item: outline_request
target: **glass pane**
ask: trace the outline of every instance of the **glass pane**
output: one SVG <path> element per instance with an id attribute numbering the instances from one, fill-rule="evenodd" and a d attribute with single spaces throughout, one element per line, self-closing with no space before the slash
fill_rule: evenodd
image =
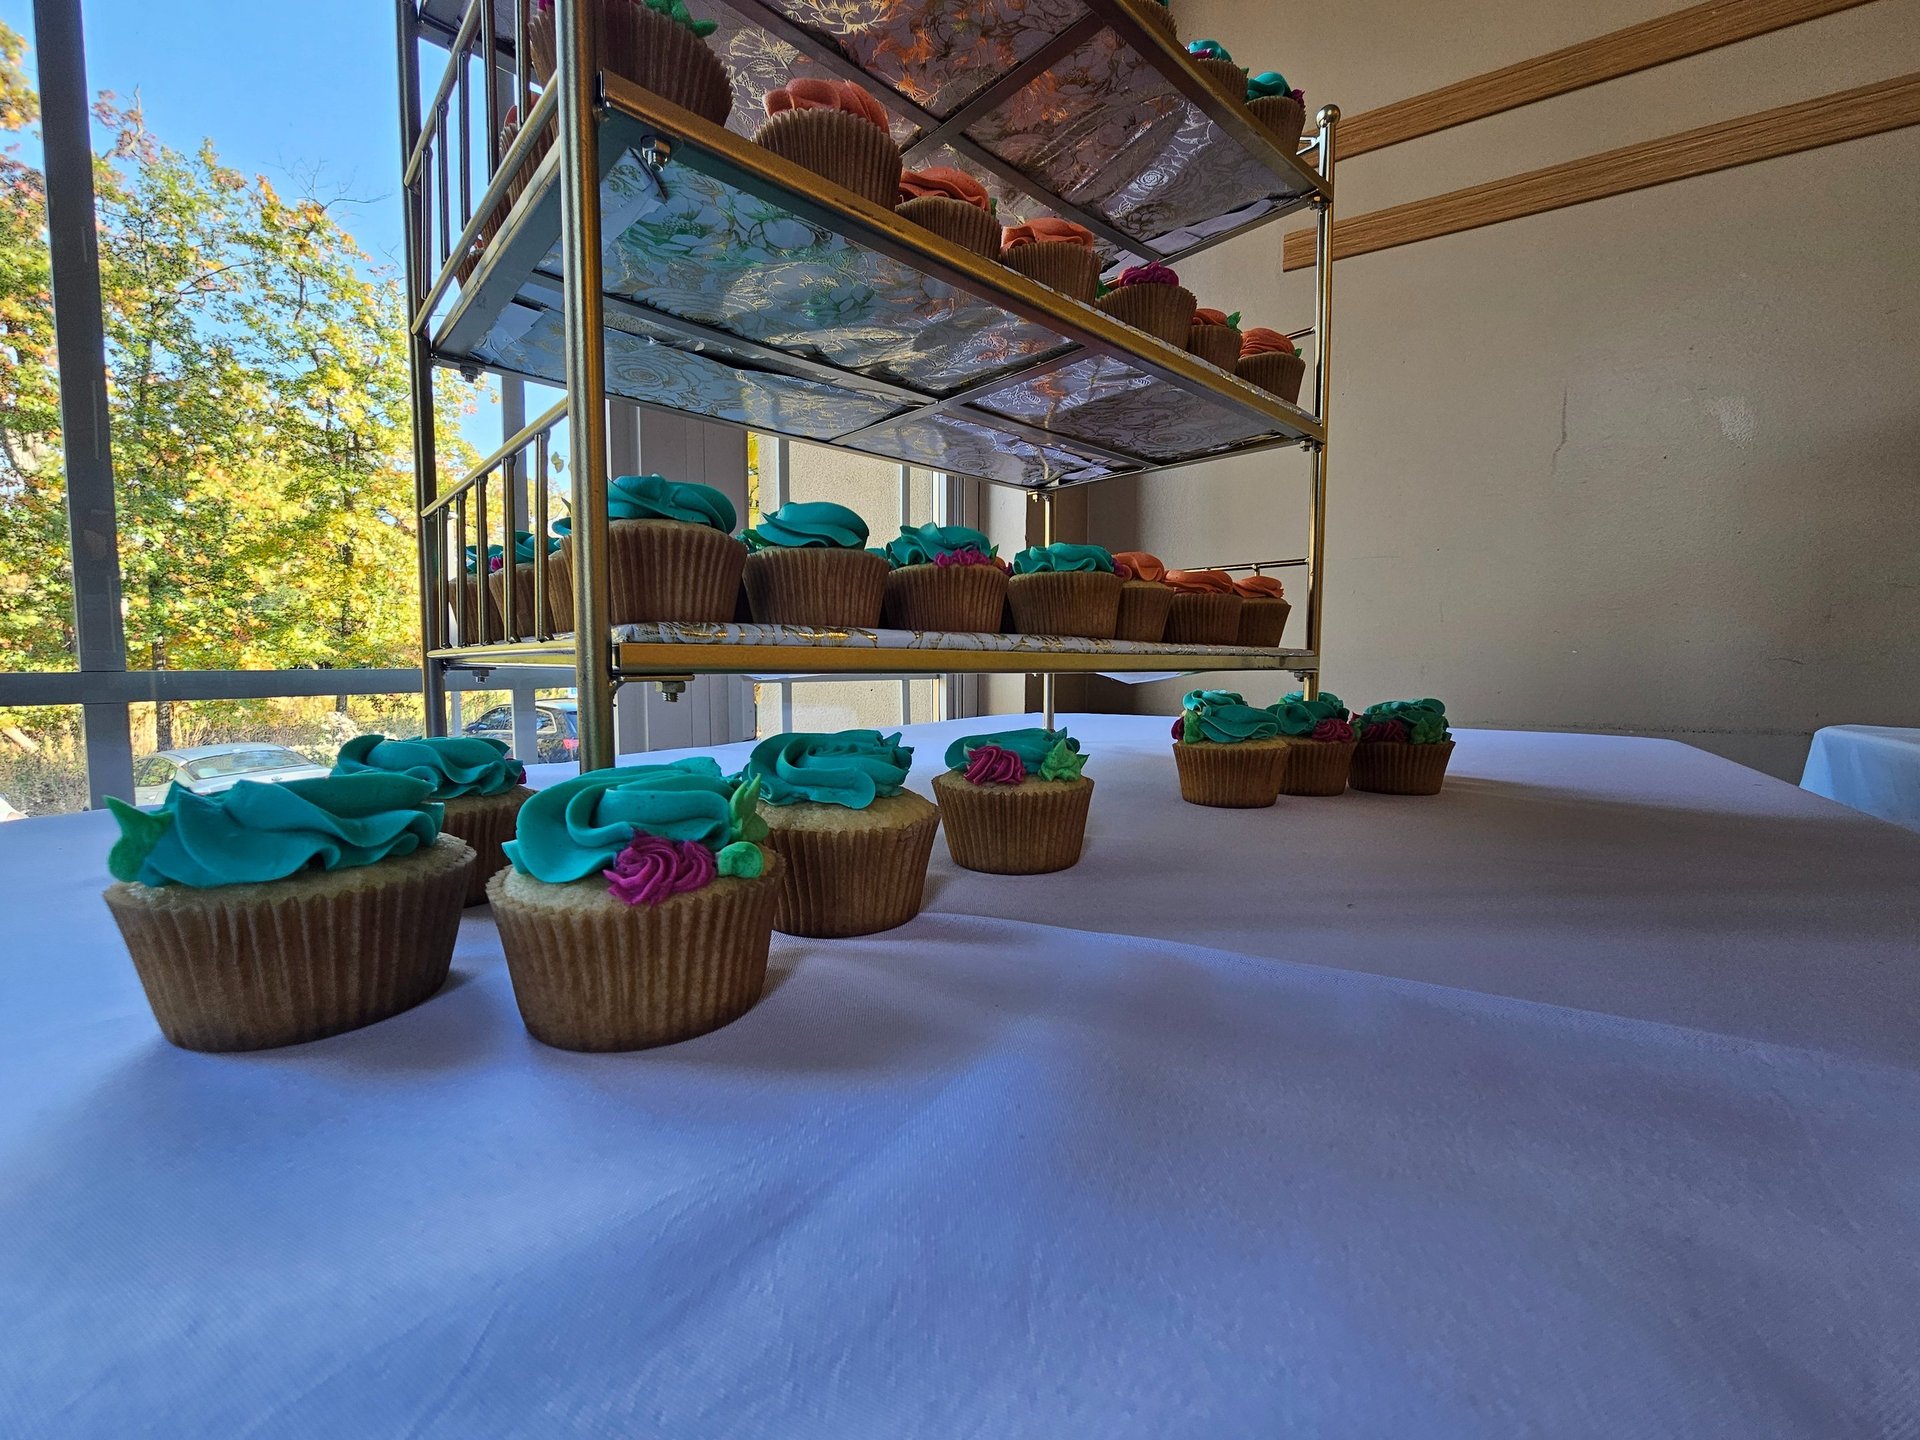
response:
<path id="1" fill-rule="evenodd" d="M 787 498 L 796 501 L 832 501 L 851 508 L 868 522 L 872 544 L 881 545 L 897 536 L 900 525 L 899 466 L 892 462 L 857 454 L 795 443 L 789 449 Z"/>
<path id="2" fill-rule="evenodd" d="M 81 709 L 77 706 L 42 706 L 0 710 L 0 823 L 26 817 L 78 812 L 89 808 L 89 793 Z"/>
<path id="3" fill-rule="evenodd" d="M 874 680 L 789 681 L 792 693 L 792 724 L 787 728 L 799 732 L 829 732 L 858 727 L 894 731 L 906 723 L 900 681 L 888 679 Z M 778 704 L 774 704 L 770 716 L 764 702 L 759 717 L 762 736 L 781 732 Z"/>
<path id="4" fill-rule="evenodd" d="M 417 736 L 424 730 L 421 696 L 407 693 L 387 695 L 151 703 L 129 706 L 139 804 L 158 804 L 163 798 L 170 777 L 202 793 L 213 793 L 240 780 L 277 782 L 327 773 L 344 741 L 368 732 L 397 737 Z M 176 761 L 175 774 L 155 781 L 144 766 L 155 755 Z"/>

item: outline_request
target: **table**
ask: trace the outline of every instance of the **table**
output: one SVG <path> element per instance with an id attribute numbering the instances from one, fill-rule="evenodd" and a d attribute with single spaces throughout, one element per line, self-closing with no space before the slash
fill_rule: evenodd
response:
<path id="1" fill-rule="evenodd" d="M 410 1013 L 352 1035 L 253 1057 L 188 1055 L 160 1040 L 97 893 L 110 827 L 98 814 L 0 827 L 0 869 L 11 891 L 0 995 L 0 1436 L 39 1437 L 905 1437 L 1851 1437 L 1913 1434 L 1920 1395 L 1920 839 L 1698 750 L 1650 739 L 1465 731 L 1441 797 L 1290 800 L 1263 812 L 1206 811 L 1178 801 L 1163 718 L 1071 716 L 1098 785 L 1084 862 L 1055 877 L 997 878 L 957 871 L 936 848 L 926 914 L 897 932 L 843 942 L 775 938 L 770 994 L 746 1018 L 708 1037 L 646 1054 L 590 1058 L 541 1048 L 519 1025 L 489 913 L 468 913 L 447 991 Z M 948 738 L 1017 720 L 912 727 L 923 792 Z"/>
<path id="2" fill-rule="evenodd" d="M 1825 727 L 1814 733 L 1801 784 L 1805 789 L 1910 830 L 1920 831 L 1920 729 L 1856 725 Z"/>

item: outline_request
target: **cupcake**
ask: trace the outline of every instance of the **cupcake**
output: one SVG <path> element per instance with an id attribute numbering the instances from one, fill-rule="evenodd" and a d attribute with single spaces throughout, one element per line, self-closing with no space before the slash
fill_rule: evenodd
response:
<path id="1" fill-rule="evenodd" d="M 940 812 L 931 802 L 903 787 L 912 762 L 913 749 L 875 730 L 852 730 L 829 734 L 780 733 L 755 746 L 741 779 L 759 782 L 759 814 L 769 828 L 767 843 L 786 865 L 775 926 L 784 933 L 817 937 L 855 936 L 891 929 L 913 918 L 921 909 L 925 877 Z"/>
<path id="2" fill-rule="evenodd" d="M 450 597 L 462 644 L 478 644 L 483 634 L 488 643 L 498 643 L 504 639 L 504 621 L 499 609 L 498 598 L 490 583 L 490 576 L 482 578 L 478 548 L 470 545 L 464 549 L 463 609 L 460 597 Z M 502 546 L 488 546 L 487 566 L 504 563 Z"/>
<path id="3" fill-rule="evenodd" d="M 903 526 L 899 537 L 876 552 L 890 565 L 885 587 L 882 623 L 891 628 L 920 631 L 999 633 L 1008 587 L 1007 567 L 997 557 L 997 549 L 983 533 L 967 527 L 927 525 L 917 528 Z"/>
<path id="4" fill-rule="evenodd" d="M 1080 858 L 1094 783 L 1081 774 L 1087 758 L 1066 731 L 1031 728 L 962 738 L 949 747 L 944 757 L 949 769 L 935 778 L 933 787 L 953 860 L 963 868 L 991 874 L 1042 874 L 1069 868 Z"/>
<path id="5" fill-rule="evenodd" d="M 108 800 L 122 833 L 107 862 L 116 882 L 105 893 L 163 1035 L 178 1047 L 204 1051 L 252 1050 L 319 1039 L 386 1019 L 431 997 L 446 979 L 475 853 L 468 845 L 441 831 L 441 806 L 430 801 L 430 783 L 400 774 L 364 774 L 270 784 L 246 781 L 207 797 L 175 785 L 157 814 Z"/>
<path id="6" fill-rule="evenodd" d="M 1168 615 L 1165 637 L 1168 642 L 1188 644 L 1233 645 L 1238 642 L 1240 617 L 1244 604 L 1230 576 L 1224 572 L 1211 570 L 1170 570 L 1165 575 L 1166 584 L 1175 592 Z"/>
<path id="7" fill-rule="evenodd" d="M 933 167 L 904 173 L 900 179 L 896 213 L 945 239 L 985 257 L 998 260 L 1001 247 L 1001 228 L 995 213 L 996 206 L 981 183 L 953 167 Z"/>
<path id="8" fill-rule="evenodd" d="M 1192 61 L 1213 87 L 1229 100 L 1238 103 L 1243 102 L 1246 93 L 1248 80 L 1246 70 L 1234 63 L 1231 54 L 1218 42 L 1207 38 L 1188 43 L 1187 50 Z"/>
<path id="9" fill-rule="evenodd" d="M 1044 547 L 1030 547 L 1016 554 L 1006 592 L 1015 633 L 1107 639 L 1114 638 L 1122 586 L 1112 554 L 1099 546 L 1059 543 Z"/>
<path id="10" fill-rule="evenodd" d="M 1426 699 L 1383 702 L 1366 708 L 1355 724 L 1358 742 L 1352 761 L 1351 784 L 1357 790 L 1400 795 L 1430 795 L 1439 793 L 1454 745 L 1442 702 Z"/>
<path id="11" fill-rule="evenodd" d="M 1271 708 L 1279 722 L 1281 735 L 1290 742 L 1280 792 L 1292 796 L 1324 797 L 1340 795 L 1346 788 L 1356 741 L 1350 714 L 1338 696 L 1327 691 L 1308 701 L 1301 692 L 1292 692 Z"/>
<path id="12" fill-rule="evenodd" d="M 1179 44 L 1175 21 L 1166 0 L 1130 0 L 1131 9 L 1151 26 L 1161 32 L 1170 43 Z"/>
<path id="13" fill-rule="evenodd" d="M 732 105 L 731 85 L 725 67 L 704 41 L 717 27 L 713 21 L 694 20 L 680 0 L 580 0 L 582 13 L 594 30 L 600 66 L 720 126 L 726 122 Z M 556 68 L 556 28 L 553 0 L 532 0 L 527 19 L 528 46 L 533 75 L 543 89 L 551 82 Z"/>
<path id="14" fill-rule="evenodd" d="M 1189 328 L 1185 347 L 1189 352 L 1229 373 L 1234 373 L 1241 351 L 1242 336 L 1239 328 L 1240 312 L 1228 314 L 1215 308 L 1195 308 Z"/>
<path id="15" fill-rule="evenodd" d="M 524 787 L 524 765 L 509 756 L 506 744 L 487 737 L 425 737 L 401 741 L 370 733 L 350 740 L 339 750 L 332 773 L 337 776 L 377 773 L 404 774 L 430 785 L 428 799 L 442 806 L 441 830 L 471 847 L 476 856 L 465 899 L 468 905 L 484 903 L 488 879 L 506 863 L 502 847 L 513 835 L 517 812 L 532 792 Z"/>
<path id="16" fill-rule="evenodd" d="M 1094 302 L 1099 282 L 1099 269 L 1093 232 L 1080 225 L 1050 217 L 1042 217 L 1003 230 L 1000 262 L 1033 280 L 1089 305 Z"/>
<path id="17" fill-rule="evenodd" d="M 618 477 L 608 484 L 611 618 L 613 624 L 656 622 L 726 622 L 732 619 L 747 553 L 744 545 L 730 535 L 737 518 L 733 505 L 721 491 L 699 483 L 674 483 L 657 474 Z M 558 612 L 558 597 L 572 593 L 572 517 L 562 517 L 553 527 L 563 540 L 548 569 L 550 596 Z"/>
<path id="18" fill-rule="evenodd" d="M 1157 643 L 1163 640 L 1175 592 L 1165 583 L 1166 569 L 1159 559 L 1146 551 L 1115 552 L 1116 569 L 1123 577 L 1114 638 L 1139 643 Z"/>
<path id="19" fill-rule="evenodd" d="M 1234 588 L 1243 600 L 1236 641 L 1239 645 L 1258 648 L 1279 647 L 1291 607 L 1285 597 L 1284 585 L 1277 579 L 1260 573 L 1234 582 Z"/>
<path id="20" fill-rule="evenodd" d="M 488 888 L 518 1007 L 528 1032 L 547 1045 L 575 1051 L 627 1051 L 665 1044 L 710 1032 L 745 1013 L 761 996 L 781 875 L 780 861 L 759 844 L 766 832 L 756 813 L 757 786 L 726 779 L 711 758 L 695 757 L 664 765 L 620 767 L 590 771 L 534 794 L 520 809 L 515 838 L 504 846 L 510 866 L 493 875 Z"/>
<path id="21" fill-rule="evenodd" d="M 1305 361 L 1297 352 L 1291 339 L 1282 333 L 1262 327 L 1256 327 L 1244 333 L 1236 374 L 1247 382 L 1277 395 L 1289 404 L 1297 404 L 1305 372 Z"/>
<path id="22" fill-rule="evenodd" d="M 753 136 L 756 143 L 787 160 L 841 186 L 883 209 L 893 209 L 901 187 L 901 158 L 884 107 L 861 87 L 845 80 L 801 78 L 766 93 L 763 104 L 769 117 Z"/>
<path id="23" fill-rule="evenodd" d="M 514 589 L 514 639 L 532 638 L 538 633 L 535 579 L 538 541 L 531 532 L 517 531 L 515 535 L 514 562 L 509 572 L 503 549 L 497 545 L 489 547 L 489 575 L 487 583 L 491 614 L 498 635 L 505 635 L 505 587 L 510 573 Z M 560 537 L 551 535 L 546 538 L 545 547 L 549 556 L 559 549 Z M 563 630 L 556 622 L 553 627 L 557 633 Z M 569 622 L 572 608 L 568 605 Z M 550 600 L 548 610 L 554 610 Z M 555 621 L 550 612 L 549 622 Z M 571 630 L 570 622 L 564 629 Z"/>
<path id="24" fill-rule="evenodd" d="M 1177 273 L 1159 261 L 1122 270 L 1114 287 L 1099 296 L 1095 305 L 1110 317 L 1148 333 L 1179 349 L 1186 346 L 1196 306 L 1193 293 L 1179 284 Z"/>
<path id="25" fill-rule="evenodd" d="M 867 550 L 868 525 L 852 510 L 831 502 L 788 502 L 741 536 L 748 550 L 743 579 L 752 618 L 755 622 L 825 628 L 878 626 L 890 567 L 885 559 Z"/>
<path id="26" fill-rule="evenodd" d="M 1184 698 L 1182 714 L 1173 724 L 1174 750 L 1182 798 L 1190 803 L 1225 808 L 1262 808 L 1275 803 L 1287 761 L 1287 741 L 1281 737 L 1278 719 L 1271 710 L 1249 706 L 1238 692 L 1192 691 Z"/>
<path id="27" fill-rule="evenodd" d="M 1276 147 L 1291 156 L 1297 153 L 1306 122 L 1303 91 L 1293 89 L 1279 72 L 1268 71 L 1256 76 L 1247 76 L 1244 99 L 1254 119 L 1270 133 Z"/>

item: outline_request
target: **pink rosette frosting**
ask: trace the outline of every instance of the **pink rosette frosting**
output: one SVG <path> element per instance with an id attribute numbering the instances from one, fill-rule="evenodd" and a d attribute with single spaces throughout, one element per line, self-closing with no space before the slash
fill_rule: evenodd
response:
<path id="1" fill-rule="evenodd" d="M 1352 724 L 1348 721 L 1336 718 L 1328 718 L 1320 721 L 1311 733 L 1311 739 L 1318 741 L 1340 743 L 1352 742 L 1356 737 Z"/>
<path id="2" fill-rule="evenodd" d="M 1179 277 L 1175 271 L 1161 262 L 1155 261 L 1146 265 L 1131 267 L 1122 271 L 1117 280 L 1119 286 L 1150 284 L 1176 286 L 1180 284 Z"/>
<path id="3" fill-rule="evenodd" d="M 1184 739 L 1185 717 L 1184 713 L 1175 716 L 1173 720 L 1171 735 L 1176 742 Z"/>
<path id="4" fill-rule="evenodd" d="M 716 856 L 706 845 L 694 841 L 674 842 L 649 834 L 637 832 L 627 847 L 616 857 L 613 868 L 601 872 L 609 883 L 610 894 L 627 905 L 659 904 L 672 896 L 704 888 L 718 877 Z"/>
<path id="5" fill-rule="evenodd" d="M 1369 724 L 1363 732 L 1362 738 L 1367 741 L 1398 743 L 1407 742 L 1409 731 L 1404 721 L 1397 719 L 1390 719 L 1385 721 Z"/>
<path id="6" fill-rule="evenodd" d="M 996 784 L 1019 785 L 1026 777 L 1025 767 L 1019 755 L 1012 751 L 991 744 L 980 746 L 970 751 L 963 777 L 967 782 L 976 785 Z"/>
<path id="7" fill-rule="evenodd" d="M 980 565 L 991 565 L 995 563 L 994 558 L 987 555 L 976 547 L 969 546 L 959 550 L 937 554 L 934 558 L 934 564 L 938 567 L 968 567 Z"/>

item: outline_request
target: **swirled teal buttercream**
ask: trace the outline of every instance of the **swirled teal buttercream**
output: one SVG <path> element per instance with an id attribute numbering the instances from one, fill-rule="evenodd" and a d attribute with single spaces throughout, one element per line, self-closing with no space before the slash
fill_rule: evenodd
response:
<path id="1" fill-rule="evenodd" d="M 760 799 L 777 806 L 806 802 L 838 805 L 853 809 L 865 809 L 877 798 L 899 795 L 912 764 L 913 748 L 902 745 L 898 734 L 887 736 L 877 730 L 853 730 L 831 733 L 790 733 L 775 735 L 755 746 L 742 776 L 760 780 Z"/>
<path id="2" fill-rule="evenodd" d="M 1248 77 L 1246 98 L 1250 100 L 1291 96 L 1293 88 L 1282 74 L 1273 70 Z"/>
<path id="3" fill-rule="evenodd" d="M 202 796 L 175 785 L 158 813 L 149 813 L 110 798 L 109 806 L 122 831 L 109 856 L 108 867 L 116 879 L 154 886 L 177 884 L 198 888 L 280 880 L 311 868 L 329 871 L 370 865 L 384 859 L 408 855 L 433 844 L 441 828 L 442 806 L 429 800 L 431 784 L 408 775 L 364 774 L 272 784 L 243 781 L 218 794 Z"/>
<path id="4" fill-rule="evenodd" d="M 530 564 L 535 561 L 537 547 L 536 538 L 531 532 L 515 531 L 514 564 Z M 489 570 L 500 568 L 504 563 L 505 552 L 503 546 L 494 544 L 487 547 Z M 478 566 L 478 549 L 470 545 L 465 548 L 465 569 L 468 574 L 476 574 Z M 557 550 L 560 542 L 558 535 L 551 535 L 547 538 L 546 549 L 549 554 Z"/>
<path id="5" fill-rule="evenodd" d="M 744 531 L 741 537 L 750 551 L 774 548 L 818 548 L 859 549 L 865 547 L 869 534 L 868 525 L 852 509 L 830 502 L 790 502 L 762 519 L 759 526 Z"/>
<path id="6" fill-rule="evenodd" d="M 508 755 L 508 747 L 498 740 L 475 736 L 436 737 L 396 740 L 375 734 L 356 737 L 342 745 L 332 771 L 336 776 L 371 772 L 408 774 L 433 786 L 430 798 L 441 801 L 468 796 L 495 795 L 511 789 L 524 781 L 524 766 Z"/>
<path id="7" fill-rule="evenodd" d="M 1280 720 L 1272 710 L 1248 705 L 1240 693 L 1221 691 L 1196 691 L 1188 693 L 1183 702 L 1183 742 L 1237 743 L 1274 738 L 1282 733 Z"/>
<path id="8" fill-rule="evenodd" d="M 734 506 L 722 492 L 704 484 L 673 482 L 658 473 L 641 476 L 621 476 L 609 482 L 607 511 L 611 520 L 669 520 L 703 525 L 730 533 L 738 520 Z M 553 529 L 561 535 L 571 534 L 571 516 L 555 521 Z"/>
<path id="9" fill-rule="evenodd" d="M 1326 691 L 1313 700 L 1306 700 L 1303 692 L 1292 692 L 1269 708 L 1279 722 L 1280 734 L 1291 737 L 1311 735 L 1321 722 L 1328 719 L 1343 720 L 1349 719 L 1349 712 L 1338 696 Z"/>
<path id="10" fill-rule="evenodd" d="M 1417 744 L 1436 744 L 1452 739 L 1443 703 L 1435 698 L 1383 702 L 1367 707 L 1360 718 L 1358 727 L 1363 735 L 1370 726 L 1398 719 L 1406 726 L 1408 741 Z"/>
<path id="11" fill-rule="evenodd" d="M 1060 746 L 1065 746 L 1069 754 L 1078 757 L 1081 749 L 1080 742 L 1063 731 L 1033 727 L 964 737 L 953 742 L 944 753 L 944 761 L 951 770 L 965 770 L 970 752 L 983 746 L 991 745 L 1015 754 L 1029 777 L 1041 777 L 1050 755 Z M 1056 775 L 1042 778 L 1073 778 Z"/>
<path id="12" fill-rule="evenodd" d="M 1233 57 L 1220 42 L 1210 39 L 1199 39 L 1188 43 L 1187 47 L 1189 54 L 1198 59 L 1216 60 L 1232 63 Z"/>
<path id="13" fill-rule="evenodd" d="M 902 527 L 900 536 L 887 544 L 881 552 L 895 569 L 910 565 L 934 563 L 940 556 L 975 550 L 988 557 L 997 556 L 997 549 L 982 532 L 963 526 L 940 526 L 930 523 L 920 527 Z"/>
<path id="14" fill-rule="evenodd" d="M 638 832 L 669 840 L 698 842 L 719 853 L 737 841 L 758 842 L 767 832 L 753 811 L 755 787 L 724 778 L 717 763 L 708 757 L 694 757 L 664 765 L 620 767 L 591 771 L 536 793 L 519 810 L 515 838 L 503 847 L 508 859 L 522 872 L 540 881 L 558 884 L 585 878 L 609 867 Z"/>
<path id="15" fill-rule="evenodd" d="M 1019 575 L 1042 573 L 1116 573 L 1113 554 L 1100 546 L 1057 543 L 1046 547 L 1030 547 L 1019 552 L 1012 563 L 1012 574 Z"/>

